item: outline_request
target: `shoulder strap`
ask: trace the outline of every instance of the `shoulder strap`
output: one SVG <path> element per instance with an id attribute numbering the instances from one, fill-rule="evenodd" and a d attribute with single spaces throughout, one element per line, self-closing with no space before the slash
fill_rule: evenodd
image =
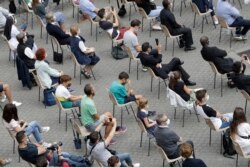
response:
<path id="1" fill-rule="evenodd" d="M 89 153 L 90 156 L 93 150 L 96 146 L 96 143 L 91 149 Z"/>
<path id="2" fill-rule="evenodd" d="M 250 139 L 250 136 L 240 136 L 240 135 L 238 136 L 244 139 Z"/>

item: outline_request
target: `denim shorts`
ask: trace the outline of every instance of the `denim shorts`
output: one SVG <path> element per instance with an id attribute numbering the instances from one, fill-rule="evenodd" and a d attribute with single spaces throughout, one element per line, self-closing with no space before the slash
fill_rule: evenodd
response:
<path id="1" fill-rule="evenodd" d="M 3 92 L 3 84 L 0 84 L 0 92 Z"/>
<path id="2" fill-rule="evenodd" d="M 131 95 L 126 97 L 125 96 L 124 103 L 124 104 L 132 101 L 136 101 L 135 95 Z"/>
<path id="3" fill-rule="evenodd" d="M 91 124 L 87 125 L 85 125 L 85 127 L 88 131 L 93 132 L 94 132 L 99 125 L 105 122 L 106 116 L 104 114 L 100 115 L 100 116 L 99 120 L 98 120 Z"/>

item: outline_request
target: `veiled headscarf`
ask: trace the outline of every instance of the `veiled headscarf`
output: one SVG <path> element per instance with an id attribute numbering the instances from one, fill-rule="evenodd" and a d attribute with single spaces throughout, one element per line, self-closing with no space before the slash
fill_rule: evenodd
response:
<path id="1" fill-rule="evenodd" d="M 12 39 L 11 38 L 11 34 L 12 26 L 14 23 L 14 18 L 12 16 L 8 16 L 6 22 L 6 24 L 4 30 L 4 35 L 7 39 L 8 40 Z"/>

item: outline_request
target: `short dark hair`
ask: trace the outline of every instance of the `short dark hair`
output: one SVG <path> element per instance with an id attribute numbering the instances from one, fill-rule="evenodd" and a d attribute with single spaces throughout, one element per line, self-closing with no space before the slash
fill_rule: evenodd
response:
<path id="1" fill-rule="evenodd" d="M 98 11 L 97 15 L 101 18 L 104 18 L 105 13 L 105 9 L 103 8 L 102 8 Z"/>
<path id="2" fill-rule="evenodd" d="M 232 68 L 233 72 L 238 73 L 240 73 L 242 64 L 240 63 L 242 62 L 237 61 L 235 63 L 234 61 Z"/>
<path id="3" fill-rule="evenodd" d="M 141 22 L 140 20 L 136 19 L 135 19 L 131 21 L 130 25 L 131 27 L 140 26 Z"/>
<path id="4" fill-rule="evenodd" d="M 163 0 L 162 2 L 162 6 L 166 9 L 168 9 L 171 3 L 169 0 Z"/>
<path id="5" fill-rule="evenodd" d="M 199 90 L 194 94 L 196 94 L 196 98 L 198 101 L 202 101 L 202 100 L 205 96 L 207 91 L 205 90 L 207 89 L 201 89 L 203 90 Z"/>
<path id="6" fill-rule="evenodd" d="M 115 167 L 116 164 L 120 162 L 118 161 L 120 161 L 118 156 L 114 155 L 110 157 L 107 162 L 108 162 L 108 167 Z"/>
<path id="7" fill-rule="evenodd" d="M 10 123 L 10 122 L 13 118 L 16 122 L 17 121 L 19 120 L 17 112 L 17 108 L 14 104 L 10 103 L 9 103 L 4 106 L 2 118 L 8 123 Z"/>
<path id="8" fill-rule="evenodd" d="M 129 77 L 128 73 L 123 71 L 123 72 L 120 73 L 118 77 L 119 80 L 125 79 L 129 79 Z"/>
<path id="9" fill-rule="evenodd" d="M 207 45 L 209 40 L 207 36 L 203 36 L 200 38 L 200 42 L 202 46 L 203 46 Z"/>
<path id="10" fill-rule="evenodd" d="M 36 58 L 36 59 L 40 61 L 45 59 L 46 52 L 44 48 L 38 48 L 35 54 Z"/>
<path id="11" fill-rule="evenodd" d="M 149 48 L 153 48 L 152 47 L 149 43 L 150 42 L 145 42 L 141 45 L 143 46 L 141 47 L 143 52 L 146 52 Z"/>
<path id="12" fill-rule="evenodd" d="M 23 142 L 22 141 L 25 136 L 25 131 L 22 130 L 22 131 L 17 132 L 16 137 L 16 139 L 19 144 Z"/>
<path id="13" fill-rule="evenodd" d="M 93 88 L 92 84 L 86 84 L 84 88 L 84 93 L 88 96 L 90 96 L 93 92 Z"/>
<path id="14" fill-rule="evenodd" d="M 62 75 L 60 78 L 60 83 L 62 83 L 70 81 L 72 78 L 68 75 Z"/>
<path id="15" fill-rule="evenodd" d="M 89 135 L 90 143 L 94 144 L 95 143 L 96 143 L 99 138 L 99 132 L 95 131 L 93 132 Z"/>
<path id="16" fill-rule="evenodd" d="M 36 160 L 36 167 L 47 167 L 48 166 L 48 162 L 46 156 L 44 155 L 39 155 L 39 156 Z"/>

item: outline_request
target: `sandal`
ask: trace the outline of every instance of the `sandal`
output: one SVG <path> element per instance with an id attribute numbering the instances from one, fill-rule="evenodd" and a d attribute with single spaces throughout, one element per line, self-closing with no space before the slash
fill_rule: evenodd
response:
<path id="1" fill-rule="evenodd" d="M 3 164 L 0 165 L 2 167 L 3 167 L 11 163 L 12 161 L 13 160 L 9 158 L 4 160 L 3 159 Z"/>
<path id="2" fill-rule="evenodd" d="M 81 72 L 85 77 L 87 79 L 91 78 L 91 76 L 87 71 L 83 70 Z"/>

